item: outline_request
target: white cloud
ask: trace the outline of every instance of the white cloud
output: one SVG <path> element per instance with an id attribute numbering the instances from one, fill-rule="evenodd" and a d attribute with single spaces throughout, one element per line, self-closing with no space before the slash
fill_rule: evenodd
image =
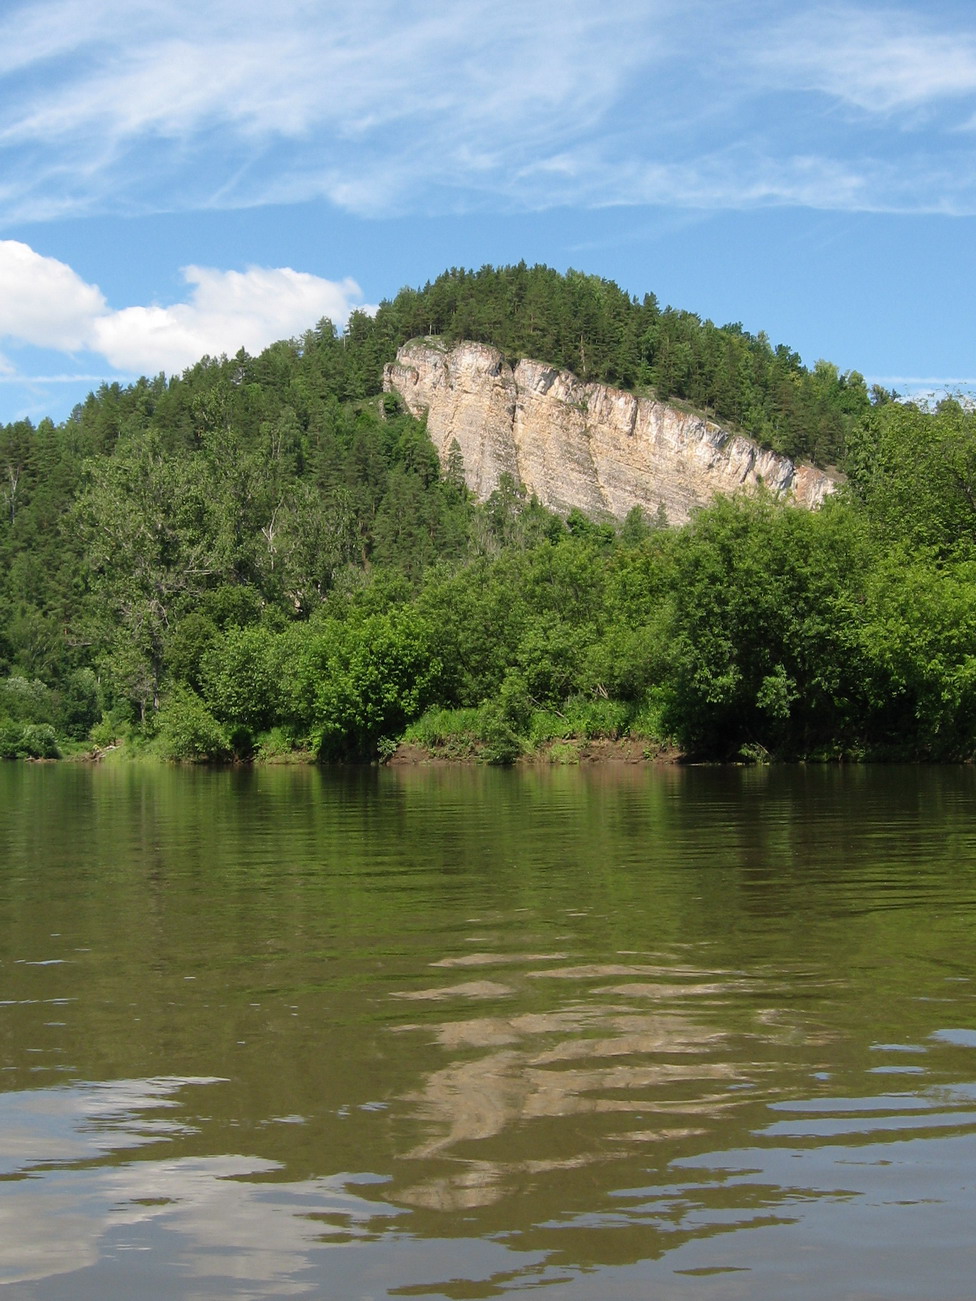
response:
<path id="1" fill-rule="evenodd" d="M 88 284 L 63 262 L 39 254 L 25 244 L 17 241 L 0 240 L 0 336 L 39 346 L 74 352 L 87 344 L 92 320 L 106 310 L 104 298 L 96 286 Z"/>
<path id="2" fill-rule="evenodd" d="M 92 323 L 91 347 L 121 370 L 178 372 L 204 355 L 234 354 L 241 347 L 254 354 L 278 339 L 295 336 L 325 316 L 343 325 L 362 293 L 353 279 L 335 282 L 288 268 L 251 268 L 244 272 L 185 267 L 184 278 L 193 288 L 188 301 L 170 306 L 135 306 L 98 317 Z"/>
<path id="3" fill-rule="evenodd" d="M 63 262 L 44 256 L 18 241 L 0 241 L 0 339 L 70 353 L 90 350 L 120 370 L 139 373 L 177 372 L 208 355 L 233 354 L 243 347 L 254 354 L 278 339 L 295 336 L 325 316 L 342 326 L 362 295 L 354 280 L 333 281 L 289 268 L 250 268 L 242 272 L 199 267 L 184 267 L 183 277 L 191 289 L 186 301 L 167 306 L 143 304 L 112 311 L 97 286 L 88 284 Z M 11 372 L 0 359 L 0 374 Z"/>

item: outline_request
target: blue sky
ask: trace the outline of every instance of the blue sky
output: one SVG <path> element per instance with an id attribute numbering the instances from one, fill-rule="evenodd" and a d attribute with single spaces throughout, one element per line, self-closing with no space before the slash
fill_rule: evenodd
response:
<path id="1" fill-rule="evenodd" d="M 410 0 L 150 0 L 6 0 L 0 19 L 0 420 L 64 416 L 98 382 L 181 370 L 205 353 L 250 351 L 433 278 L 448 266 L 527 261 L 594 272 L 720 323 L 736 320 L 796 349 L 810 365 L 821 356 L 902 391 L 976 386 L 973 286 L 976 257 L 976 15 L 962 0 L 807 4 L 784 0 L 463 0 L 442 7 Z"/>

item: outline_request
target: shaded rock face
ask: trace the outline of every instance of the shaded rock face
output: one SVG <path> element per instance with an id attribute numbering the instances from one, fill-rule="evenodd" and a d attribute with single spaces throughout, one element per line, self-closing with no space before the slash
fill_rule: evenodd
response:
<path id="1" fill-rule="evenodd" d="M 444 466 L 456 440 L 462 455 L 467 483 L 478 498 L 485 499 L 508 473 L 549 508 L 563 513 L 577 507 L 589 515 L 622 518 L 636 505 L 652 518 L 662 506 L 670 523 L 680 524 L 714 496 L 761 484 L 801 505 L 815 509 L 836 486 L 836 479 L 809 464 L 797 463 L 701 417 L 600 384 L 581 382 L 569 373 L 526 359 L 511 368 L 496 349 L 478 343 L 462 343 L 450 349 L 430 339 L 407 342 L 385 371 L 384 388 L 399 395 L 412 415 L 427 418 L 428 430 Z"/>

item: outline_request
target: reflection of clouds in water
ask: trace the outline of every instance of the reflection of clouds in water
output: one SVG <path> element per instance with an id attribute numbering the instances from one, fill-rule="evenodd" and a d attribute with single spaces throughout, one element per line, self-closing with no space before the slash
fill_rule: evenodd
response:
<path id="1" fill-rule="evenodd" d="M 310 1290 L 298 1275 L 310 1267 L 310 1253 L 336 1242 L 373 1236 L 396 1212 L 347 1191 L 350 1176 L 293 1183 L 250 1183 L 245 1181 L 278 1169 L 277 1162 L 233 1155 L 90 1165 L 100 1157 L 118 1162 L 120 1152 L 187 1131 L 184 1127 L 139 1116 L 140 1110 L 176 1104 L 168 1097 L 185 1086 L 216 1081 L 176 1079 L 120 1082 L 0 1096 L 0 1128 L 13 1134 L 21 1160 L 15 1161 L 0 1188 L 0 1284 L 38 1280 L 95 1266 L 105 1252 L 106 1240 L 124 1230 L 157 1223 L 184 1241 L 180 1265 L 187 1277 L 223 1277 L 247 1286 L 235 1288 L 235 1296 L 291 1295 Z"/>
<path id="2" fill-rule="evenodd" d="M 3 1150 L 0 1159 L 0 1174 L 9 1175 L 23 1172 L 35 1166 L 89 1159 L 120 1147 L 134 1148 L 183 1131 L 183 1127 L 163 1119 L 140 1117 L 139 1111 L 175 1105 L 170 1096 L 184 1085 L 213 1083 L 209 1078 L 132 1080 L 80 1084 L 43 1090 L 0 1094 L 0 1130 L 3 1134 Z"/>
<path id="3" fill-rule="evenodd" d="M 710 988 L 726 990 L 741 986 L 741 979 L 732 979 L 723 973 L 705 973 L 695 967 L 672 965 L 667 967 L 649 964 L 627 964 L 608 963 L 604 964 L 583 964 L 575 966 L 549 969 L 526 973 L 530 978 L 574 980 L 599 979 L 632 976 L 652 976 L 667 979 L 669 989 L 675 992 L 690 989 L 693 993 L 696 985 L 686 986 L 674 983 L 681 977 L 688 977 L 694 982 L 700 982 L 704 977 L 722 974 L 724 978 L 716 984 L 713 980 L 707 982 Z"/>
<path id="4" fill-rule="evenodd" d="M 25 1193 L 22 1188 L 6 1186 L 0 1196 L 0 1285 L 43 1278 L 88 1267 L 97 1261 L 99 1254 L 97 1243 L 99 1232 L 94 1219 L 79 1202 L 75 1188 L 60 1189 L 46 1182 L 35 1191 Z"/>

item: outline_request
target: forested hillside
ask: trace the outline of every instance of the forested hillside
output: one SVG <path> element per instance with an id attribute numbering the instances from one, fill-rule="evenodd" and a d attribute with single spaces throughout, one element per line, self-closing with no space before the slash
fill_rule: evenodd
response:
<path id="1" fill-rule="evenodd" d="M 976 679 L 976 418 L 951 401 L 928 415 L 821 361 L 810 371 L 788 348 L 629 295 L 596 277 L 523 266 L 446 274 L 420 291 L 406 290 L 339 334 L 328 322 L 255 356 L 203 360 L 180 376 L 102 387 L 61 424 L 20 422 L 0 429 L 0 754 L 45 755 L 120 738 L 168 757 L 238 759 L 305 751 L 321 758 L 368 758 L 388 753 L 405 732 L 427 745 L 504 762 L 544 741 L 626 734 L 709 757 L 820 756 L 972 757 L 976 746 L 971 696 Z M 841 465 L 849 487 L 817 514 L 789 509 L 767 496 L 720 501 L 677 530 L 634 513 L 619 527 L 549 514 L 510 481 L 477 505 L 456 462 L 443 471 L 423 427 L 380 392 L 383 366 L 409 337 L 428 334 L 493 343 L 512 359 L 527 355 L 596 379 L 696 405 L 787 453 Z"/>

